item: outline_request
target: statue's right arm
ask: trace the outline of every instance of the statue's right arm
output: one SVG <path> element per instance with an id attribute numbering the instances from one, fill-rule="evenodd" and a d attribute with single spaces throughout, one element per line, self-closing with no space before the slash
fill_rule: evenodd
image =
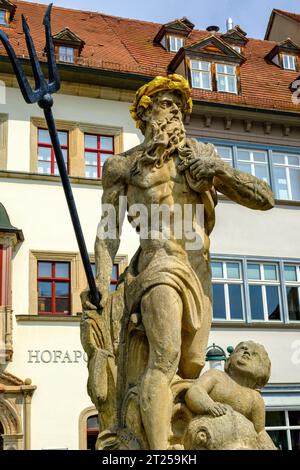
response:
<path id="1" fill-rule="evenodd" d="M 103 187 L 102 204 L 102 215 L 98 226 L 95 244 L 96 280 L 96 285 L 101 297 L 101 306 L 104 306 L 108 297 L 113 263 L 119 247 L 120 241 L 120 233 L 123 221 L 122 218 L 122 202 L 124 205 L 126 192 L 126 171 L 125 158 L 120 156 L 112 156 L 104 163 L 102 182 Z"/>
<path id="2" fill-rule="evenodd" d="M 222 404 L 213 400 L 210 396 L 210 394 L 221 377 L 220 376 L 219 371 L 214 370 L 210 370 L 206 372 L 198 379 L 196 381 L 187 392 L 185 396 L 185 400 L 188 407 L 193 413 L 200 414 L 210 414 L 215 417 L 220 416 L 226 413 L 226 407 Z"/>

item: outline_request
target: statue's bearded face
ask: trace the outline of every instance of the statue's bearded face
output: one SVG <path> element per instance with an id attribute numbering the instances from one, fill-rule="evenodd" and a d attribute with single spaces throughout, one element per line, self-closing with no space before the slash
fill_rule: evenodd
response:
<path id="1" fill-rule="evenodd" d="M 270 361 L 268 355 L 263 346 L 251 341 L 239 343 L 230 357 L 228 370 L 229 374 L 240 375 L 241 378 L 252 378 L 258 387 L 261 382 L 267 381 L 270 373 Z"/>
<path id="2" fill-rule="evenodd" d="M 185 132 L 183 122 L 183 109 L 184 105 L 182 96 L 180 93 L 168 91 L 163 91 L 156 94 L 151 97 L 152 103 L 150 107 L 145 111 L 143 118 L 146 129 L 145 136 L 148 142 L 155 146 L 168 148 L 173 147 L 175 148 L 184 145 L 185 141 Z"/>

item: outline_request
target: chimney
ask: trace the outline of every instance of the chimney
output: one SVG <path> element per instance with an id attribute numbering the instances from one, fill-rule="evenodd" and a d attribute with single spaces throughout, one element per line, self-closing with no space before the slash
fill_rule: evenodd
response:
<path id="1" fill-rule="evenodd" d="M 227 31 L 231 30 L 232 28 L 233 30 L 233 19 L 230 17 L 229 17 L 226 22 Z"/>
<path id="2" fill-rule="evenodd" d="M 209 26 L 205 29 L 209 32 L 218 32 L 220 29 L 218 26 L 214 25 L 210 26 Z"/>

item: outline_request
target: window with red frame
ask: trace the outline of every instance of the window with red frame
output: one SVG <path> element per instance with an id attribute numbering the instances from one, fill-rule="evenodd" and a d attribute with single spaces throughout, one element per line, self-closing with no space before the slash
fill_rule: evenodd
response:
<path id="1" fill-rule="evenodd" d="M 87 450 L 96 450 L 95 447 L 97 439 L 99 432 L 99 424 L 98 415 L 92 415 L 94 416 L 90 416 L 87 420 Z"/>
<path id="2" fill-rule="evenodd" d="M 42 174 L 51 175 L 58 175 L 59 173 L 55 158 L 54 151 L 51 142 L 50 136 L 48 130 L 42 129 L 38 129 L 38 173 Z M 59 139 L 65 163 L 68 169 L 68 131 L 58 131 Z"/>
<path id="3" fill-rule="evenodd" d="M 102 178 L 102 170 L 104 163 L 110 156 L 114 154 L 114 137 L 110 136 L 91 134 L 85 134 L 85 173 L 86 177 L 91 178 Z"/>
<path id="4" fill-rule="evenodd" d="M 38 314 L 61 314 L 65 315 L 70 314 L 70 263 L 66 262 L 38 261 Z"/>
<path id="5" fill-rule="evenodd" d="M 119 268 L 118 264 L 114 264 L 112 270 L 111 280 L 110 285 L 110 291 L 115 291 L 116 289 L 117 284 L 119 276 Z M 92 269 L 95 278 L 96 268 L 95 263 L 91 263 Z"/>

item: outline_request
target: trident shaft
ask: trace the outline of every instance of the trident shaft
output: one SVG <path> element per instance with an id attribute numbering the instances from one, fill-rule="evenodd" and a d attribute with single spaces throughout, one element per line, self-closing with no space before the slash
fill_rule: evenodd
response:
<path id="1" fill-rule="evenodd" d="M 47 57 L 48 75 L 48 81 L 46 81 L 39 62 L 28 24 L 24 16 L 22 14 L 22 24 L 25 37 L 35 83 L 35 89 L 32 88 L 20 63 L 9 41 L 8 37 L 4 32 L 0 30 L 0 39 L 4 46 L 11 62 L 21 91 L 25 101 L 29 104 L 37 103 L 43 109 L 55 155 L 63 187 L 74 229 L 86 275 L 90 291 L 90 297 L 93 304 L 99 308 L 100 296 L 97 290 L 95 281 L 84 238 L 74 198 L 62 152 L 56 127 L 52 111 L 53 101 L 52 94 L 56 93 L 60 88 L 60 83 L 51 31 L 51 17 L 52 3 L 47 8 L 43 21 L 46 41 L 45 52 Z"/>

